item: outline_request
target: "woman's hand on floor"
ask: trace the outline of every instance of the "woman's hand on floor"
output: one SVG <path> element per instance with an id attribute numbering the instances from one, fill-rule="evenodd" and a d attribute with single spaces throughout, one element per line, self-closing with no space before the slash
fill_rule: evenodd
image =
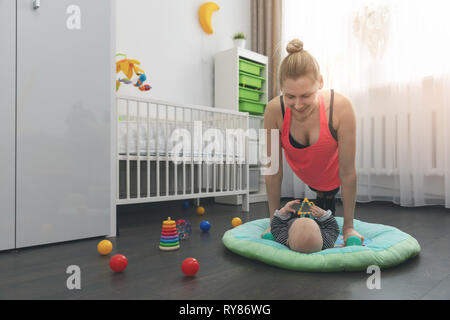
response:
<path id="1" fill-rule="evenodd" d="M 346 243 L 347 239 L 352 236 L 355 236 L 361 239 L 361 243 L 365 242 L 364 241 L 364 236 L 363 236 L 357 232 L 354 228 L 345 228 L 343 231 L 344 239 L 344 243 Z"/>

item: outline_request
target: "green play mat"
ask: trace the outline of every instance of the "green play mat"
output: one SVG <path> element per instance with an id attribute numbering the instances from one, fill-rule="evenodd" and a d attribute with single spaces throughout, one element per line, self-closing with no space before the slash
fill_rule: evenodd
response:
<path id="1" fill-rule="evenodd" d="M 252 221 L 225 232 L 222 241 L 228 249 L 242 256 L 276 266 L 292 270 L 322 272 L 333 271 L 349 271 L 366 270 L 368 266 L 376 265 L 382 268 L 392 267 L 418 255 L 421 249 L 416 239 L 394 227 L 385 225 L 368 223 L 354 219 L 354 228 L 368 240 L 364 242 L 366 246 L 359 246 L 337 247 L 310 254 L 299 253 L 291 250 L 287 247 L 272 240 L 261 239 L 261 235 L 268 227 L 271 220 L 267 218 Z M 335 217 L 342 233 L 343 217 Z"/>

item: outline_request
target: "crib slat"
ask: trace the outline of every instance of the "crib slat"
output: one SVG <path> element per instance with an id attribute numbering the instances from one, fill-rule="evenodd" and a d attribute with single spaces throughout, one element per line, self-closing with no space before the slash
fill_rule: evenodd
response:
<path id="1" fill-rule="evenodd" d="M 160 129 L 159 131 L 160 126 L 159 121 L 160 123 L 159 114 L 160 114 L 159 110 L 160 105 L 158 103 L 157 105 L 156 114 L 157 112 L 156 121 L 156 139 L 155 143 L 156 149 L 156 188 L 157 188 L 156 192 L 156 196 L 160 198 L 160 170 L 159 147 L 159 143 Z"/>
<path id="2" fill-rule="evenodd" d="M 231 165 L 232 164 L 228 163 L 226 165 L 226 179 L 227 191 L 230 191 L 230 173 Z M 230 118 L 232 117 L 229 114 L 227 117 L 227 121 L 228 127 L 231 122 Z M 234 155 L 234 146 L 235 141 L 233 141 L 233 149 L 231 153 L 232 158 Z"/>
<path id="3" fill-rule="evenodd" d="M 116 138 L 116 165 L 116 199 L 120 199 L 120 159 L 117 155 L 119 154 L 120 150 L 120 142 L 119 138 Z M 116 127 L 116 137 L 119 134 L 120 120 L 119 105 L 120 100 L 119 98 L 116 102 L 117 114 L 119 114 L 119 117 L 115 125 Z"/>
<path id="4" fill-rule="evenodd" d="M 146 151 L 147 159 L 147 197 L 150 197 L 150 172 L 151 172 L 150 167 L 150 129 L 151 131 L 150 124 L 150 109 L 148 101 L 146 104 L 147 108 L 147 153 Z"/>
<path id="5" fill-rule="evenodd" d="M 169 137 L 168 126 L 168 107 L 166 104 L 165 109 L 166 109 L 165 118 L 165 149 L 166 169 L 166 173 L 165 177 L 166 185 L 166 196 L 169 196 L 169 180 L 170 182 L 169 175 L 169 160 L 168 141 Z"/>
<path id="6" fill-rule="evenodd" d="M 208 162 L 205 163 L 206 171 L 205 175 L 206 179 L 205 192 L 208 193 L 209 191 L 209 168 L 210 166 Z"/>
<path id="7" fill-rule="evenodd" d="M 237 137 L 236 139 L 237 145 L 236 154 L 234 154 L 233 159 L 233 190 L 237 190 L 236 184 L 237 166 L 237 157 L 239 154 L 240 142 L 239 144 L 240 137 Z M 233 129 L 237 131 L 238 125 L 237 127 L 236 121 L 236 117 L 233 117 Z"/>
<path id="8" fill-rule="evenodd" d="M 213 160 L 212 169 L 213 173 L 212 188 L 212 192 L 216 192 L 216 186 L 217 188 L 216 181 L 216 165 L 218 157 L 217 158 Z M 217 122 L 216 113 L 213 113 L 213 125 L 216 129 L 217 127 Z M 223 149 L 218 151 L 221 152 L 219 153 L 223 152 Z"/>
<path id="9" fill-rule="evenodd" d="M 127 121 L 126 124 L 126 138 L 127 136 L 126 143 L 126 198 L 130 200 L 130 169 L 129 150 L 129 102 L 127 99 L 126 108 Z"/>
<path id="10" fill-rule="evenodd" d="M 238 157 L 239 163 L 239 185 L 238 189 L 241 190 L 242 190 L 242 172 L 243 168 L 242 163 L 243 163 L 242 158 L 242 154 L 239 154 L 239 159 Z M 248 127 L 247 129 L 246 126 L 245 126 L 242 118 L 240 118 L 239 121 L 240 121 L 240 125 L 239 127 L 243 128 L 247 131 Z M 240 150 L 244 152 L 245 155 L 245 150 Z"/>
<path id="11" fill-rule="evenodd" d="M 191 165 L 190 169 L 191 175 L 191 194 L 194 194 L 194 167 L 194 143 L 195 127 L 193 111 L 191 108 L 190 112 L 191 130 Z"/>
<path id="12" fill-rule="evenodd" d="M 227 152 L 226 148 L 227 144 L 227 140 L 226 131 L 224 128 L 223 123 L 224 123 L 223 119 L 223 115 L 221 115 L 221 117 L 219 121 L 220 125 L 219 124 L 220 131 L 221 129 L 224 134 L 224 137 L 225 151 L 223 154 L 223 156 L 220 161 L 217 165 L 217 169 L 218 191 L 219 191 L 223 189 L 222 186 L 223 185 L 222 180 L 222 165 L 226 162 Z"/>
<path id="13" fill-rule="evenodd" d="M 200 147 L 199 154 L 200 154 L 198 168 L 198 185 L 199 185 L 198 189 L 198 193 L 201 194 L 202 188 L 202 180 L 203 160 L 203 129 L 201 126 L 202 130 L 201 134 L 199 138 L 200 139 L 199 143 Z M 204 122 L 204 117 L 201 115 L 204 114 L 204 113 L 200 111 L 199 114 L 199 118 L 202 125 Z"/>
<path id="14" fill-rule="evenodd" d="M 176 195 L 178 194 L 177 187 L 177 174 L 178 166 L 176 162 L 174 161 L 173 160 L 174 166 L 174 194 Z M 175 131 L 178 125 L 177 122 L 177 107 L 175 107 L 175 111 L 174 116 L 175 125 L 174 129 Z M 172 154 L 175 160 L 178 155 L 179 154 Z M 173 149 L 173 145 L 172 148 Z M 173 150 L 171 151 L 173 152 Z"/>
<path id="15" fill-rule="evenodd" d="M 187 194 L 186 193 L 186 158 L 185 156 L 187 152 L 187 149 L 186 151 L 183 145 L 183 161 L 182 165 L 183 175 L 183 195 Z M 185 108 L 183 106 L 183 113 L 182 111 L 183 117 L 183 124 L 187 123 L 186 122 Z"/>
<path id="16" fill-rule="evenodd" d="M 137 122 L 136 120 L 137 128 L 137 137 L 136 141 L 137 145 L 136 149 L 137 157 L 137 198 L 140 198 L 140 158 L 141 154 L 140 145 L 140 107 L 139 102 L 135 102 L 137 103 Z"/>
<path id="17" fill-rule="evenodd" d="M 208 153 L 206 156 L 205 168 L 206 166 L 206 175 L 205 173 L 206 179 L 205 192 L 208 193 L 209 191 L 209 162 L 211 157 Z M 204 129 L 207 130 L 210 128 L 209 123 L 209 112 L 207 112 L 206 115 L 206 119 L 207 127 Z"/>
<path id="18" fill-rule="evenodd" d="M 219 182 L 219 192 L 223 192 L 223 185 L 224 187 L 223 180 L 223 163 L 226 162 L 227 152 L 226 150 L 223 158 L 221 162 L 219 163 L 218 168 L 218 172 L 219 178 L 218 176 Z M 219 127 L 226 132 L 222 115 Z M 225 133 L 224 138 L 225 148 L 227 145 L 227 140 L 228 138 L 226 134 Z"/>

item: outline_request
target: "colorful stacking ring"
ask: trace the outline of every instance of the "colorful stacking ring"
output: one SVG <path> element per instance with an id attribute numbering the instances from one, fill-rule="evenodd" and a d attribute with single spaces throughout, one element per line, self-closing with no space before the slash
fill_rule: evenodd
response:
<path id="1" fill-rule="evenodd" d="M 174 243 L 180 241 L 177 239 L 172 239 L 170 240 L 162 239 L 161 238 L 160 243 Z"/>
<path id="2" fill-rule="evenodd" d="M 174 242 L 176 243 L 160 243 L 160 246 L 167 247 L 171 247 L 178 246 L 179 244 L 179 242 Z"/>
<path id="3" fill-rule="evenodd" d="M 163 235 L 159 238 L 166 240 L 170 240 L 177 239 L 180 238 L 176 235 L 172 236 L 163 236 Z"/>
<path id="4" fill-rule="evenodd" d="M 161 235 L 166 236 L 173 236 L 177 235 L 177 232 L 164 232 L 164 230 L 161 234 Z"/>

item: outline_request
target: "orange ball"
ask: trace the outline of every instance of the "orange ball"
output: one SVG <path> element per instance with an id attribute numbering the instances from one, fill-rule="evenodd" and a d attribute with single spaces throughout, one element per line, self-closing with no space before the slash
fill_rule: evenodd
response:
<path id="1" fill-rule="evenodd" d="M 205 212 L 205 208 L 201 206 L 197 207 L 196 211 L 198 215 L 203 215 Z"/>
<path id="2" fill-rule="evenodd" d="M 232 226 L 235 227 L 236 227 L 242 224 L 242 220 L 240 218 L 236 217 L 232 219 Z"/>
<path id="3" fill-rule="evenodd" d="M 97 245 L 97 249 L 99 253 L 99 254 L 104 255 L 108 255 L 112 250 L 113 246 L 111 242 L 107 240 L 103 240 Z"/>

